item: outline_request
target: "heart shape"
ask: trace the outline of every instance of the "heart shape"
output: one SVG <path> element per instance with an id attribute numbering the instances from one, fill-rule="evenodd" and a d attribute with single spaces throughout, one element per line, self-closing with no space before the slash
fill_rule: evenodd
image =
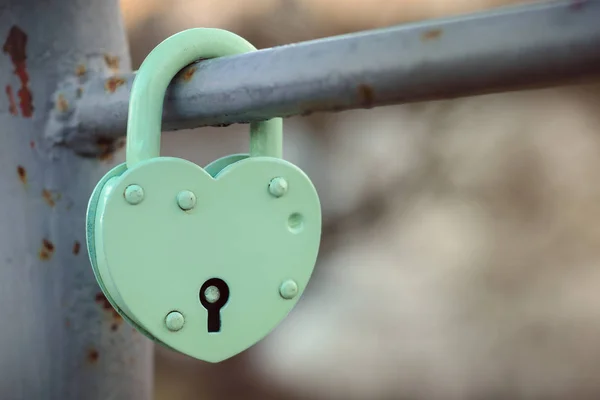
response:
<path id="1" fill-rule="evenodd" d="M 140 163 L 107 183 L 97 207 L 94 238 L 99 272 L 106 287 L 123 311 L 139 326 L 155 339 L 176 350 L 205 361 L 218 362 L 238 354 L 262 339 L 281 322 L 296 304 L 309 281 L 318 255 L 321 230 L 321 210 L 317 193 L 309 178 L 297 167 L 284 160 L 268 157 L 248 157 L 227 165 L 214 176 L 192 162 L 177 158 L 159 157 Z M 200 289 L 211 277 L 225 280 L 230 292 L 229 299 L 219 312 L 221 332 L 208 332 L 207 324 L 209 313 L 200 302 Z M 193 209 L 184 212 L 177 204 L 176 197 L 181 190 L 188 190 L 196 194 L 197 204 Z M 144 189 L 144 199 L 137 205 L 128 204 L 123 197 L 126 188 L 134 183 Z M 165 318 L 171 311 L 179 311 L 186 320 L 181 330 L 174 332 L 166 328 Z M 283 177 L 289 184 L 286 194 L 278 198 L 269 193 L 269 182 L 276 177 Z M 298 294 L 292 299 L 284 299 L 279 292 L 280 285 L 291 279 L 298 285 Z"/>

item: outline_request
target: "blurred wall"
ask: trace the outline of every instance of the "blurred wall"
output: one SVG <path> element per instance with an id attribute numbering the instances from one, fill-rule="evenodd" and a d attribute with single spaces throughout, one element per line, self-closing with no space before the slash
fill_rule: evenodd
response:
<path id="1" fill-rule="evenodd" d="M 600 194 L 593 175 L 600 165 L 599 120 L 600 90 L 596 84 L 391 107 L 285 120 L 285 156 L 312 176 L 322 199 L 325 219 L 322 249 L 315 275 L 300 304 L 280 328 L 254 348 L 222 364 L 209 365 L 157 348 L 157 399 L 327 399 L 551 399 L 600 397 L 600 353 L 594 343 L 599 336 L 600 234 L 594 220 L 600 213 Z M 218 27 L 235 31 L 260 48 L 403 22 L 463 13 L 520 2 L 496 0 L 344 0 L 175 1 L 122 0 L 135 66 L 160 40 L 182 29 L 199 26 Z M 204 165 L 220 156 L 247 148 L 247 126 L 165 133 L 163 142 L 164 154 L 183 157 Z"/>

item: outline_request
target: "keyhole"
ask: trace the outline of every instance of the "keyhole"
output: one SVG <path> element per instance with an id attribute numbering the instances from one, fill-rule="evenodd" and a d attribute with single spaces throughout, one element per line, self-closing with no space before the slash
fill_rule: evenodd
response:
<path id="1" fill-rule="evenodd" d="M 221 328 L 221 324 L 220 311 L 227 302 L 229 297 L 229 289 L 227 284 L 222 280 L 218 278 L 213 278 L 206 281 L 201 287 L 199 295 L 200 301 L 203 307 L 208 311 L 207 330 L 210 333 L 220 332 Z"/>

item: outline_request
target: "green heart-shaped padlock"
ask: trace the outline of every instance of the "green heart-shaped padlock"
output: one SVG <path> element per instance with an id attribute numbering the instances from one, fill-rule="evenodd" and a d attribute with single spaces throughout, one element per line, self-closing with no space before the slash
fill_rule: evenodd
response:
<path id="1" fill-rule="evenodd" d="M 278 118 L 252 124 L 250 154 L 226 156 L 203 168 L 183 159 L 159 156 L 162 108 L 166 88 L 177 72 L 195 60 L 237 54 L 256 50 L 249 42 L 234 34 L 220 29 L 191 29 L 171 36 L 156 47 L 147 57 L 136 74 L 131 93 L 127 130 L 126 163 L 113 168 L 97 185 L 90 199 L 87 216 L 87 240 L 89 255 L 97 281 L 113 307 L 131 324 L 148 337 L 166 346 L 201 360 L 219 362 L 243 351 L 263 338 L 283 320 L 299 299 L 311 276 L 319 248 L 321 229 L 321 211 L 317 193 L 309 178 L 297 167 L 282 159 L 282 119 Z"/>

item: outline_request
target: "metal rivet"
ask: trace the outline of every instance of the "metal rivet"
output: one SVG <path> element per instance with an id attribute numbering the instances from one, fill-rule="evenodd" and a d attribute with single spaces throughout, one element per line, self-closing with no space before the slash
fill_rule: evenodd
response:
<path id="1" fill-rule="evenodd" d="M 284 195 L 287 191 L 288 189 L 288 185 L 287 181 L 283 178 L 282 177 L 279 177 L 272 179 L 269 184 L 269 193 L 275 197 L 280 197 Z"/>
<path id="2" fill-rule="evenodd" d="M 138 185 L 133 184 L 126 187 L 124 193 L 124 197 L 127 202 L 132 205 L 136 205 L 142 202 L 144 198 L 144 192 L 142 188 Z"/>
<path id="3" fill-rule="evenodd" d="M 281 285 L 279 289 L 279 292 L 282 298 L 287 299 L 293 299 L 298 293 L 298 286 L 296 282 L 292 280 L 285 280 Z"/>
<path id="4" fill-rule="evenodd" d="M 173 332 L 181 330 L 183 328 L 185 321 L 184 317 L 181 313 L 176 311 L 172 311 L 166 316 L 165 321 L 166 328 Z"/>
<path id="5" fill-rule="evenodd" d="M 180 208 L 185 211 L 190 210 L 194 208 L 196 204 L 196 197 L 194 193 L 190 191 L 186 190 L 179 192 L 177 196 L 177 202 Z"/>
<path id="6" fill-rule="evenodd" d="M 210 286 L 204 291 L 204 295 L 206 299 L 210 304 L 215 303 L 219 300 L 220 296 L 220 289 L 215 286 Z"/>

